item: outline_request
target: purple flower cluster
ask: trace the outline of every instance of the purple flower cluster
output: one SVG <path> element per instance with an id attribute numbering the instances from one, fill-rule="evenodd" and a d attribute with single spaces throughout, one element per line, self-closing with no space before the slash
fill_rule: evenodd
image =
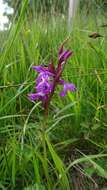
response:
<path id="1" fill-rule="evenodd" d="M 36 88 L 36 93 L 32 93 L 28 95 L 30 100 L 33 101 L 40 100 L 42 101 L 45 108 L 48 107 L 50 101 L 54 93 L 55 89 L 58 84 L 63 86 L 63 90 L 61 91 L 59 95 L 63 97 L 64 96 L 65 96 L 68 91 L 75 91 L 75 85 L 71 83 L 67 83 L 63 80 L 61 78 L 62 73 L 65 65 L 68 59 L 72 54 L 72 51 L 68 50 L 64 50 L 63 45 L 62 45 L 59 50 L 58 53 L 58 64 L 56 69 L 53 63 L 53 59 L 51 62 L 48 67 L 42 66 L 33 66 L 32 68 L 38 72 L 39 73 L 37 78 L 36 79 L 36 83 L 35 90 Z"/>

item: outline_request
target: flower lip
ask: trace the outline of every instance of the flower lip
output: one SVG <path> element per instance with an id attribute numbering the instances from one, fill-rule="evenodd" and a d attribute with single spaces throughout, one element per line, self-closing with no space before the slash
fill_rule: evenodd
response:
<path id="1" fill-rule="evenodd" d="M 43 81 L 39 83 L 35 88 L 36 88 L 37 92 L 41 92 L 45 94 L 49 94 L 52 90 L 52 83 L 50 83 L 47 81 Z"/>
<path id="2" fill-rule="evenodd" d="M 34 93 L 28 94 L 28 98 L 32 101 L 39 100 L 46 100 L 46 95 L 42 92 L 37 92 L 39 93 Z"/>

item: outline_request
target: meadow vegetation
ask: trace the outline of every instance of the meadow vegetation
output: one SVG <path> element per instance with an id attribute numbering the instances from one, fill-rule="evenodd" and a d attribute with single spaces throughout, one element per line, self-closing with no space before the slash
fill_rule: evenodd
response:
<path id="1" fill-rule="evenodd" d="M 85 10 L 78 12 L 72 26 L 72 31 L 68 30 L 67 14 L 56 13 L 52 14 L 51 13 L 42 15 L 34 13 L 30 16 L 27 11 L 28 7 L 28 0 L 23 0 L 20 14 L 16 22 L 14 19 L 10 30 L 6 32 L 1 32 L 0 45 L 0 190 L 7 190 L 76 190 L 93 190 L 97 189 L 102 190 L 107 188 L 107 51 L 107 28 L 105 24 L 107 24 L 107 20 L 102 11 L 95 9 L 92 13 L 88 14 Z M 51 52 L 53 49 L 55 65 L 57 62 L 57 49 L 68 36 L 70 38 L 65 46 L 73 51 L 73 56 L 69 60 L 64 71 L 63 76 L 66 80 L 75 84 L 77 89 L 75 93 L 69 92 L 66 97 L 62 98 L 58 96 L 58 92 L 55 92 L 49 110 L 49 115 L 46 127 L 43 127 L 45 120 L 43 117 L 43 109 L 40 102 L 33 103 L 29 101 L 28 96 L 29 92 L 33 91 L 33 86 L 35 82 L 35 72 L 31 69 L 32 65 L 36 65 L 49 64 L 51 56 Z M 102 35 L 102 37 L 94 38 L 89 37 L 94 31 Z"/>

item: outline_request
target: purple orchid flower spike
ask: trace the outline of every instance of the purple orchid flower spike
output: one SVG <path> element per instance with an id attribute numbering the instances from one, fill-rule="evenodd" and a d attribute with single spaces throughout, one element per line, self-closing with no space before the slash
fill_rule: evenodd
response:
<path id="1" fill-rule="evenodd" d="M 53 62 L 53 56 L 50 63 L 48 67 L 42 66 L 33 66 L 32 68 L 39 73 L 37 78 L 36 81 L 35 90 L 36 88 L 37 93 L 32 93 L 28 95 L 28 96 L 31 101 L 35 101 L 38 100 L 42 101 L 46 113 L 47 113 L 49 105 L 50 102 L 55 90 L 57 85 L 61 85 L 63 86 L 63 90 L 60 92 L 60 96 L 62 96 L 62 97 L 66 95 L 68 91 L 74 92 L 76 89 L 75 85 L 71 83 L 66 83 L 63 79 L 62 81 L 61 77 L 63 70 L 64 66 L 69 58 L 72 54 L 72 51 L 70 50 L 64 50 L 64 42 L 59 49 L 58 54 L 58 64 L 56 69 Z"/>

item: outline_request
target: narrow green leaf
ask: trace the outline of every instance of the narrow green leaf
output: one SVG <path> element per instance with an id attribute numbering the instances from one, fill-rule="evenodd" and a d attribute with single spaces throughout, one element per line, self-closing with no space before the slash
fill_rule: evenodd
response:
<path id="1" fill-rule="evenodd" d="M 46 135 L 46 141 L 51 155 L 55 165 L 55 168 L 58 170 L 59 174 L 59 179 L 58 179 L 62 188 L 62 190 L 70 190 L 69 182 L 67 176 L 65 172 L 65 167 L 59 156 L 58 156 L 53 147 L 49 141 L 48 137 Z"/>

